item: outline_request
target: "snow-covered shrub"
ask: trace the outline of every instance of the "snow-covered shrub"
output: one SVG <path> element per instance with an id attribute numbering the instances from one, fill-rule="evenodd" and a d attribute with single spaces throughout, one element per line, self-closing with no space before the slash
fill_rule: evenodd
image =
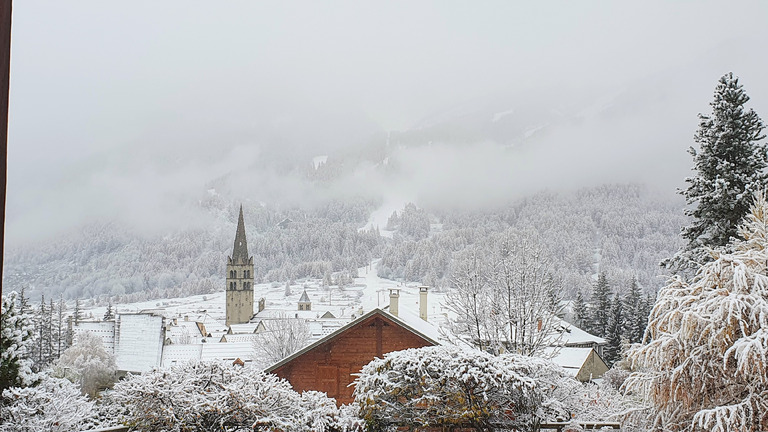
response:
<path id="1" fill-rule="evenodd" d="M 6 389 L 3 393 L 4 403 L 0 408 L 0 432 L 73 432 L 81 430 L 82 426 L 92 420 L 94 413 L 94 404 L 81 394 L 79 388 L 67 380 L 53 377 L 44 377 L 38 386 L 22 388 L 17 387 Z"/>
<path id="2" fill-rule="evenodd" d="M 763 194 L 757 194 L 752 209 L 740 231 L 744 240 L 733 242 L 730 253 L 714 254 L 715 260 L 703 265 L 691 283 L 675 278 L 661 291 L 650 316 L 644 343 L 630 351 L 629 357 L 639 369 L 628 378 L 625 385 L 629 390 L 645 394 L 653 405 L 652 416 L 655 430 L 686 431 L 768 431 L 768 205 Z"/>
<path id="3" fill-rule="evenodd" d="M 126 406 L 128 413 L 122 421 L 141 430 L 164 431 L 200 431 L 225 430 L 233 432 L 258 430 L 307 431 L 329 431 L 334 424 L 338 412 L 334 401 L 317 392 L 301 395 L 293 390 L 287 381 L 253 368 L 236 366 L 215 362 L 201 362 L 177 366 L 170 369 L 154 371 L 140 375 L 133 375 L 117 384 L 108 397 L 115 403 Z"/>
<path id="4" fill-rule="evenodd" d="M 54 376 L 66 378 L 73 382 L 78 383 L 82 392 L 94 399 L 99 389 L 112 386 L 116 377 L 116 364 L 114 355 L 104 348 L 101 338 L 89 332 L 83 332 L 78 335 L 74 344 L 63 352 L 61 356 L 53 366 Z"/>
<path id="5" fill-rule="evenodd" d="M 398 425 L 420 424 L 424 426 L 447 427 L 460 425 L 479 428 L 518 428 L 524 431 L 544 419 L 544 410 L 557 410 L 561 408 L 552 397 L 553 384 L 562 377 L 555 366 L 545 360 L 510 354 L 497 356 L 476 350 L 453 347 L 428 347 L 388 353 L 383 359 L 376 359 L 364 366 L 356 381 L 355 401 L 360 407 L 360 415 L 372 430 L 395 430 Z M 557 378 L 539 379 L 548 375 L 545 371 L 556 372 Z"/>
<path id="6" fill-rule="evenodd" d="M 611 386 L 614 390 L 619 390 L 622 386 L 631 373 L 631 371 L 615 366 L 609 370 L 605 372 L 602 378 L 605 383 Z"/>

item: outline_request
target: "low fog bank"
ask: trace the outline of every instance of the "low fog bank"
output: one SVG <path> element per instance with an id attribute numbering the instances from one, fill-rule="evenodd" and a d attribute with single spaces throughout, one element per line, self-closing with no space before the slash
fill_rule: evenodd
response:
<path id="1" fill-rule="evenodd" d="M 430 208 L 478 209 L 499 207 L 542 190 L 569 191 L 609 183 L 631 183 L 647 185 L 663 197 L 672 197 L 690 173 L 691 159 L 687 152 L 698 124 L 697 113 L 706 112 L 721 66 L 703 60 L 614 89 L 597 88 L 576 92 L 549 89 L 482 98 L 439 112 L 412 129 L 388 133 L 378 128 L 362 113 L 309 110 L 273 117 L 269 127 L 227 128 L 219 118 L 220 136 L 213 136 L 210 123 L 168 122 L 130 139 L 124 147 L 97 152 L 78 163 L 56 165 L 45 175 L 23 184 L 10 183 L 8 222 L 8 245 L 38 241 L 93 221 L 117 220 L 148 236 L 191 227 L 209 227 L 216 217 L 198 205 L 211 194 L 252 206 L 263 204 L 309 208 L 328 201 L 364 198 L 380 204 L 375 219 L 382 227 L 386 217 L 409 201 Z M 757 112 L 768 116 L 768 87 L 749 73 L 741 78 Z M 244 124 L 253 113 L 231 118 L 231 124 Z"/>

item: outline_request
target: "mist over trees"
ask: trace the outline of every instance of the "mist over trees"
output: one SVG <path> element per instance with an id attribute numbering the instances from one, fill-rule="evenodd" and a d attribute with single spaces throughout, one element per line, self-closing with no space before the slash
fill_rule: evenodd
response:
<path id="1" fill-rule="evenodd" d="M 254 275 L 259 282 L 285 282 L 306 277 L 321 278 L 340 272 L 351 274 L 380 256 L 379 276 L 401 280 L 415 281 L 446 290 L 456 254 L 472 245 L 484 245 L 490 237 L 510 228 L 537 231 L 567 298 L 573 298 L 579 289 L 589 289 L 597 269 L 622 282 L 636 276 L 641 289 L 653 291 L 660 285 L 658 262 L 672 255 L 682 244 L 677 234 L 687 219 L 679 212 L 680 203 L 670 199 L 661 199 L 641 185 L 608 185 L 565 193 L 543 192 L 499 208 L 471 211 L 424 209 L 409 203 L 389 219 L 388 228 L 394 228 L 391 239 L 379 234 L 387 226 L 364 228 L 379 203 L 367 198 L 322 201 L 303 208 L 245 204 L 245 219 L 250 253 L 254 254 Z M 47 298 L 94 298 L 105 306 L 111 300 L 118 303 L 210 293 L 223 289 L 226 257 L 229 253 L 239 204 L 216 193 L 209 193 L 199 202 L 200 210 L 210 215 L 208 228 L 198 226 L 154 235 L 140 234 L 118 223 L 92 224 L 54 241 L 9 249 L 6 254 L 5 282 L 11 289 L 29 285 L 32 296 L 44 291 Z"/>
<path id="2" fill-rule="evenodd" d="M 392 241 L 384 245 L 382 258 L 378 266 L 379 276 L 401 280 L 420 281 L 439 287 L 448 287 L 457 263 L 457 254 L 471 247 L 493 244 L 492 238 L 507 229 L 528 230 L 538 233 L 545 253 L 551 260 L 555 276 L 561 280 L 566 298 L 575 298 L 577 291 L 591 288 L 594 275 L 602 271 L 610 278 L 625 286 L 633 277 L 641 289 L 653 292 L 664 283 L 658 263 L 675 252 L 682 243 L 678 236 L 680 228 L 687 223 L 687 218 L 679 212 L 681 203 L 676 200 L 660 198 L 643 186 L 633 185 L 606 185 L 567 193 L 543 192 L 515 202 L 507 207 L 492 210 L 464 211 L 435 210 L 431 213 L 433 230 L 430 236 L 417 240 L 407 235 L 399 236 L 396 230 Z M 404 224 L 403 218 L 415 212 L 403 210 L 399 224 Z"/>
<path id="3" fill-rule="evenodd" d="M 119 223 L 94 224 L 83 227 L 80 232 L 49 242 L 9 250 L 6 256 L 5 280 L 8 286 L 29 286 L 50 296 L 62 295 L 66 298 L 98 298 L 106 304 L 109 296 L 118 304 L 150 298 L 165 298 L 215 292 L 223 289 L 226 257 L 230 254 L 239 204 L 225 200 L 217 195 L 210 195 L 199 206 L 212 216 L 208 229 L 198 228 L 182 229 L 151 237 L 132 231 Z M 258 205 L 246 206 L 245 219 L 250 253 L 254 255 L 254 276 L 257 281 L 285 281 L 305 277 L 322 277 L 327 273 L 344 271 L 352 273 L 378 255 L 378 249 L 383 241 L 376 229 L 360 230 L 373 208 L 373 202 L 361 199 L 350 201 L 332 201 L 306 209 L 296 208 L 283 209 Z"/>

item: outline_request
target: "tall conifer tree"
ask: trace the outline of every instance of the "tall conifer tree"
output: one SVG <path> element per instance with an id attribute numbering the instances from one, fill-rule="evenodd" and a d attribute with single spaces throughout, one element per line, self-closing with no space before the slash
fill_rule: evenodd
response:
<path id="1" fill-rule="evenodd" d="M 598 275 L 598 279 L 594 287 L 590 305 L 590 324 L 588 331 L 598 336 L 603 337 L 607 336 L 611 304 L 611 293 L 606 274 L 602 272 Z"/>
<path id="2" fill-rule="evenodd" d="M 733 238 L 737 237 L 737 227 L 743 217 L 749 210 L 754 192 L 764 187 L 766 179 L 765 169 L 768 164 L 768 149 L 762 141 L 764 124 L 754 111 L 743 106 L 750 100 L 737 79 L 730 72 L 721 77 L 715 90 L 714 99 L 710 104 L 713 112 L 709 115 L 699 114 L 700 122 L 694 140 L 700 148 L 691 147 L 688 152 L 693 156 L 695 175 L 686 179 L 688 187 L 678 192 L 684 196 L 689 207 L 684 212 L 693 219 L 690 225 L 682 229 L 682 236 L 688 243 L 672 258 L 661 263 L 673 271 L 692 274 L 698 266 L 711 260 L 706 248 L 726 247 Z"/>
<path id="3" fill-rule="evenodd" d="M 609 366 L 620 359 L 624 325 L 623 306 L 622 298 L 617 291 L 611 304 L 608 320 L 608 327 L 606 336 L 607 344 L 605 352 L 605 359 Z"/>
<path id="4" fill-rule="evenodd" d="M 633 277 L 630 282 L 628 291 L 623 299 L 624 318 L 623 335 L 630 343 L 637 343 L 641 342 L 647 321 L 647 313 L 646 306 L 636 279 Z"/>

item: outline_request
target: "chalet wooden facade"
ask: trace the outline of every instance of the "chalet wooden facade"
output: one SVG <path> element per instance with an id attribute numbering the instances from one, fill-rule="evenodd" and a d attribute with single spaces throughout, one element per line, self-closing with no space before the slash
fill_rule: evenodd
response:
<path id="1" fill-rule="evenodd" d="M 296 391 L 314 390 L 324 392 L 336 399 L 337 404 L 347 404 L 353 401 L 352 395 L 354 388 L 350 386 L 356 377 L 352 375 L 358 373 L 366 363 L 387 353 L 406 349 L 437 345 L 436 336 L 423 331 L 425 323 L 419 319 L 411 325 L 407 317 L 396 316 L 380 309 L 375 309 L 331 334 L 266 369 L 266 371 L 288 380 Z"/>

